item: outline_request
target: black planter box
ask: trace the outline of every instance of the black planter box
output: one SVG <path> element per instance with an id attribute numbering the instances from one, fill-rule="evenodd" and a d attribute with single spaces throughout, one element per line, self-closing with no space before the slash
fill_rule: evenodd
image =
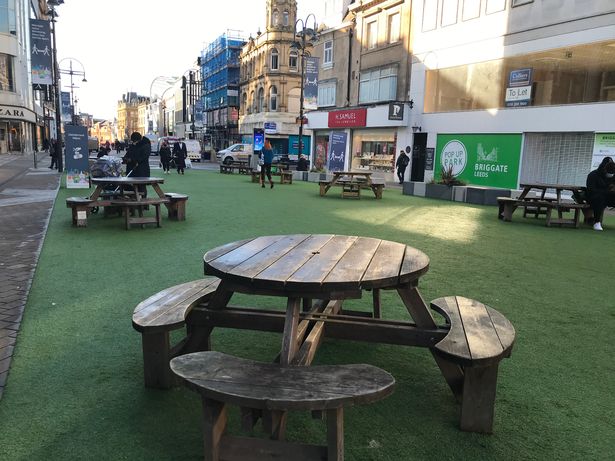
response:
<path id="1" fill-rule="evenodd" d="M 452 187 L 447 185 L 439 184 L 427 183 L 425 191 L 425 197 L 438 199 L 445 200 L 452 200 Z"/>
<path id="2" fill-rule="evenodd" d="M 508 189 L 499 189 L 477 186 L 468 186 L 466 193 L 466 203 L 482 205 L 497 205 L 497 197 L 510 197 L 512 192 Z"/>

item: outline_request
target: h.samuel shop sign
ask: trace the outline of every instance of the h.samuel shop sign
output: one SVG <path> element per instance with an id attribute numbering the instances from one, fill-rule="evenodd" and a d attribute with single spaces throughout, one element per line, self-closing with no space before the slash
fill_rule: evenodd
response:
<path id="1" fill-rule="evenodd" d="M 328 128 L 334 128 L 361 127 L 366 127 L 367 113 L 367 109 L 363 108 L 359 109 L 355 109 L 332 111 L 328 113 Z"/>

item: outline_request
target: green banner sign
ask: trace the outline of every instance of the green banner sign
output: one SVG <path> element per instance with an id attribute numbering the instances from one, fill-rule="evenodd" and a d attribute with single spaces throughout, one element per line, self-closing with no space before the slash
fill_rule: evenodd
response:
<path id="1" fill-rule="evenodd" d="M 443 134 L 437 136 L 436 158 L 434 169 L 434 177 L 437 183 L 443 169 L 452 168 L 454 175 L 468 184 L 505 188 L 516 188 L 518 179 L 520 162 L 521 142 L 521 134 Z"/>

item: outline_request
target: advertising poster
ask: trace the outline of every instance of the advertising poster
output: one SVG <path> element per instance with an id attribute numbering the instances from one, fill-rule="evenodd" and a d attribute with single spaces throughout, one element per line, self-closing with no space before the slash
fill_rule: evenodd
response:
<path id="1" fill-rule="evenodd" d="M 342 171 L 344 170 L 347 142 L 347 132 L 331 132 L 329 140 L 329 148 L 327 166 L 328 171 Z"/>
<path id="2" fill-rule="evenodd" d="M 295 135 L 289 135 L 289 139 L 288 150 L 289 158 L 296 160 L 298 156 L 299 150 L 299 136 Z M 309 158 L 311 150 L 311 136 L 303 136 L 302 147 L 302 152 L 305 156 Z"/>
<path id="3" fill-rule="evenodd" d="M 321 170 L 325 168 L 328 148 L 329 142 L 329 137 L 316 137 L 316 140 L 314 166 L 317 170 Z"/>
<path id="4" fill-rule="evenodd" d="M 608 156 L 615 159 L 615 133 L 596 133 L 595 136 L 594 146 L 592 158 L 591 170 L 597 169 L 603 159 Z"/>
<path id="5" fill-rule="evenodd" d="M 304 108 L 307 110 L 314 110 L 318 109 L 318 80 L 319 58 L 315 57 L 305 57 L 305 70 L 304 93 Z"/>
<path id="6" fill-rule="evenodd" d="M 65 167 L 67 174 L 67 181 L 66 179 L 67 188 L 89 188 L 88 138 L 87 127 L 72 125 L 65 125 Z"/>
<path id="7" fill-rule="evenodd" d="M 71 123 L 71 109 L 70 92 L 61 92 L 61 118 L 62 122 L 67 123 Z"/>
<path id="8" fill-rule="evenodd" d="M 265 136 L 264 135 L 264 130 L 259 128 L 254 128 L 253 131 L 253 139 L 254 143 L 253 148 L 254 151 L 262 151 L 264 147 Z"/>
<path id="9" fill-rule="evenodd" d="M 44 20 L 30 19 L 31 53 L 32 83 L 35 85 L 40 84 L 49 85 L 53 85 L 52 70 L 52 52 L 50 28 L 49 21 Z"/>
<path id="10" fill-rule="evenodd" d="M 468 184 L 504 188 L 516 188 L 518 179 L 522 138 L 521 134 L 448 134 L 437 136 L 436 159 L 434 163 L 434 177 L 437 182 L 443 169 L 452 168 L 453 174 Z"/>

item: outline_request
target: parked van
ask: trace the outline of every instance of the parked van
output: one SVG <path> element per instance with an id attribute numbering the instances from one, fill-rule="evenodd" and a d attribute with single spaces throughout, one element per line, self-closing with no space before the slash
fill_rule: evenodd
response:
<path id="1" fill-rule="evenodd" d="M 192 161 L 201 162 L 201 146 L 199 140 L 183 140 L 186 146 L 187 152 L 187 157 Z"/>
<path id="2" fill-rule="evenodd" d="M 220 150 L 216 155 L 217 158 L 221 163 L 228 164 L 235 161 L 249 161 L 251 155 L 253 151 L 253 144 L 234 144 L 226 149 Z"/>

